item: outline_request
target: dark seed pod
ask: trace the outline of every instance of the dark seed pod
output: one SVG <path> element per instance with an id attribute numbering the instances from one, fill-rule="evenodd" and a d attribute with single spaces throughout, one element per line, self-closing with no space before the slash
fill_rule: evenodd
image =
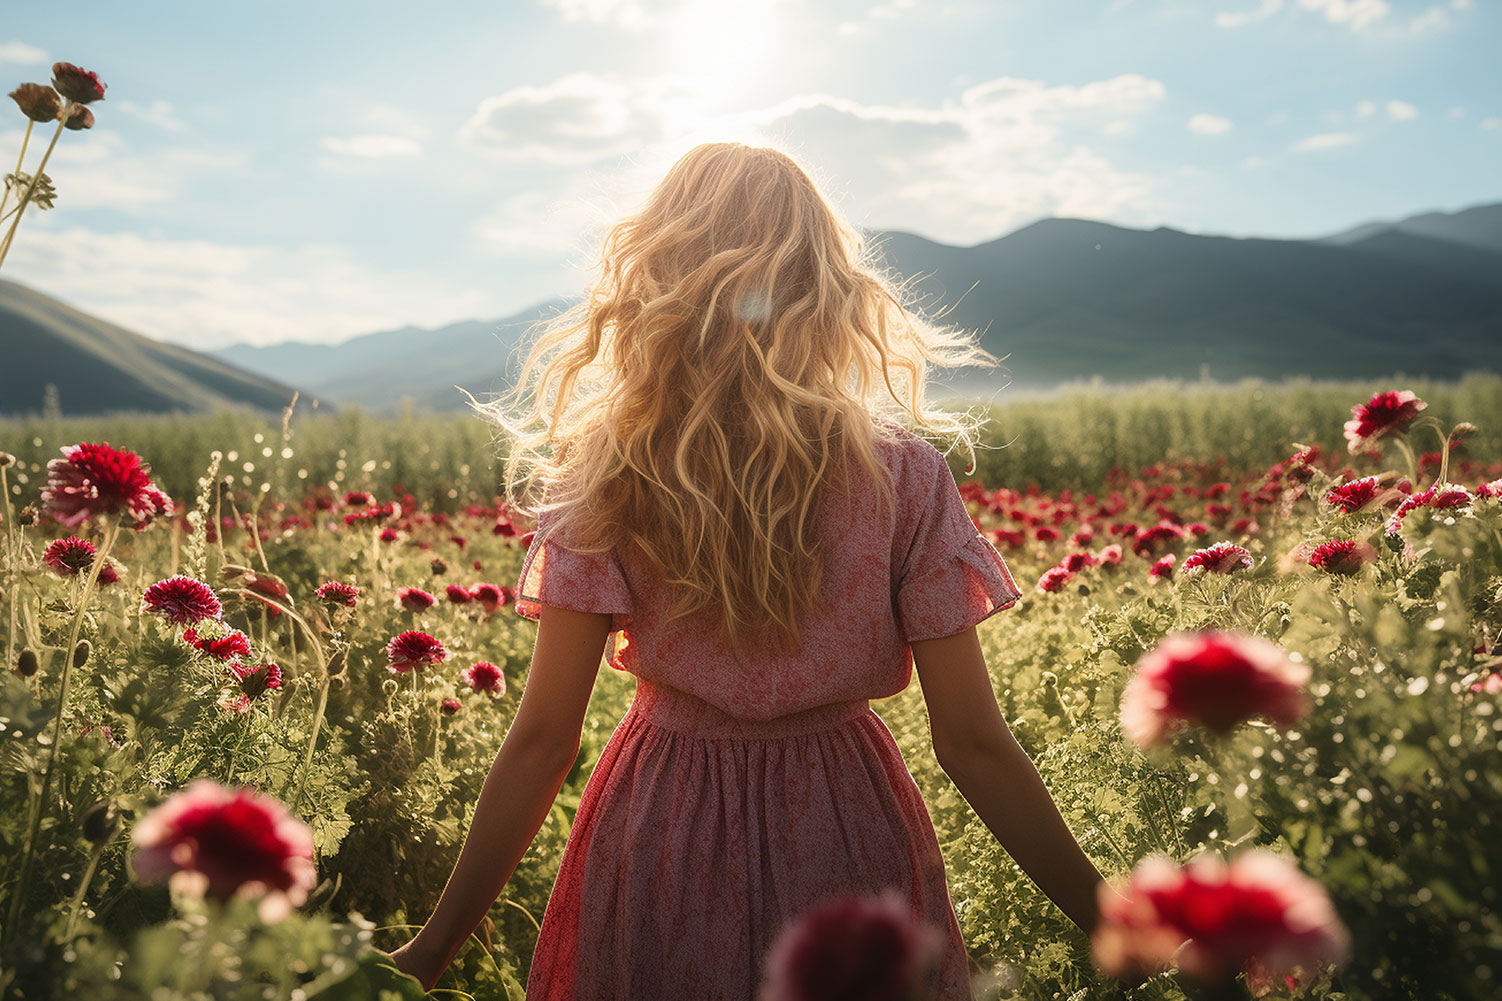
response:
<path id="1" fill-rule="evenodd" d="M 90 657 L 92 648 L 89 640 L 83 639 L 78 642 L 74 649 L 73 662 L 73 667 L 77 668 L 81 668 L 86 665 Z"/>
<path id="2" fill-rule="evenodd" d="M 0 449 L 0 468 L 5 468 L 15 464 L 17 460 L 15 456 Z"/>
<path id="3" fill-rule="evenodd" d="M 22 677 L 32 677 L 40 667 L 35 651 L 28 647 L 23 649 L 20 654 L 15 669 L 16 673 Z"/>
<path id="4" fill-rule="evenodd" d="M 16 517 L 18 525 L 25 526 L 30 526 L 36 524 L 38 518 L 39 512 L 37 508 L 34 504 L 27 504 L 21 508 Z"/>
<path id="5" fill-rule="evenodd" d="M 104 799 L 96 802 L 84 810 L 79 819 L 79 823 L 83 834 L 89 841 L 97 846 L 107 844 L 119 833 L 123 825 L 122 819 L 112 800 Z"/>
<path id="6" fill-rule="evenodd" d="M 431 573 L 436 576 L 445 574 L 447 568 L 447 563 L 440 557 L 434 557 L 430 563 Z"/>

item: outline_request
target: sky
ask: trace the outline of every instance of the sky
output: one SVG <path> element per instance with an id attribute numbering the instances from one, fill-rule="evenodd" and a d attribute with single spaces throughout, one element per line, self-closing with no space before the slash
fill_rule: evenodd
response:
<path id="1" fill-rule="evenodd" d="M 1502 4 L 1494 0 L 975 0 L 971 2 L 742 0 L 517 0 L 412 3 L 333 0 L 223 4 L 74 0 L 63 18 L 48 4 L 12 4 L 0 29 L 0 91 L 48 79 L 59 59 L 97 72 L 108 88 L 91 131 L 64 131 L 45 169 L 58 191 L 54 209 L 28 208 L 0 274 L 146 335 L 199 348 L 298 340 L 332 343 L 366 332 L 508 316 L 588 286 L 600 229 L 638 206 L 676 158 L 702 141 L 773 145 L 796 158 L 855 227 L 909 231 L 946 244 L 974 246 L 1050 216 L 1236 237 L 1314 238 L 1366 222 L 1502 202 Z M 10 104 L 0 110 L 0 164 L 12 171 L 27 120 Z M 33 172 L 55 128 L 35 126 L 22 169 Z"/>

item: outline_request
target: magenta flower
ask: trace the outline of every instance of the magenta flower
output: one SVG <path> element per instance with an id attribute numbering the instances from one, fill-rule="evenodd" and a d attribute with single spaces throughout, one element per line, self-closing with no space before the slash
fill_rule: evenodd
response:
<path id="1" fill-rule="evenodd" d="M 229 662 L 226 666 L 238 682 L 240 690 L 232 699 L 219 703 L 223 707 L 233 712 L 242 713 L 248 711 L 251 703 L 268 689 L 280 689 L 282 685 L 282 675 L 278 664 L 266 663 L 253 668 L 237 659 Z"/>
<path id="2" fill-rule="evenodd" d="M 1148 571 L 1149 575 L 1154 581 L 1161 580 L 1172 580 L 1176 558 L 1175 554 L 1169 553 L 1160 558 L 1150 566 Z"/>
<path id="3" fill-rule="evenodd" d="M 495 697 L 502 697 L 506 691 L 505 677 L 499 668 L 490 662 L 480 661 L 461 672 L 461 677 L 476 692 L 487 693 Z"/>
<path id="4" fill-rule="evenodd" d="M 1384 533 L 1390 535 L 1400 531 L 1404 520 L 1411 512 L 1420 508 L 1441 509 L 1449 509 L 1467 506 L 1473 502 L 1472 494 L 1462 486 L 1455 484 L 1436 484 L 1405 499 L 1384 525 Z"/>
<path id="5" fill-rule="evenodd" d="M 1229 864 L 1214 855 L 1201 855 L 1181 867 L 1165 855 L 1152 855 L 1138 863 L 1119 892 L 1104 884 L 1098 890 L 1101 917 L 1091 937 L 1095 964 L 1112 976 L 1149 975 L 1175 961 L 1183 972 L 1208 984 L 1228 983 L 1238 972 L 1279 973 L 1294 967 L 1343 962 L 1350 956 L 1350 936 L 1321 885 L 1305 876 L 1290 859 L 1260 847 L 1240 852 Z"/>
<path id="6" fill-rule="evenodd" d="M 221 603 L 207 584 L 190 577 L 180 575 L 158 581 L 147 588 L 143 595 L 141 611 L 158 614 L 179 625 L 189 625 L 205 619 L 220 619 L 223 613 Z"/>
<path id="7" fill-rule="evenodd" d="M 506 601 L 500 588 L 493 584 L 482 583 L 473 586 L 470 591 L 472 599 L 481 605 L 486 616 L 493 615 Z"/>
<path id="8" fill-rule="evenodd" d="M 1348 441 L 1348 450 L 1353 455 L 1371 448 L 1373 442 L 1387 436 L 1403 432 L 1427 405 L 1413 393 L 1405 390 L 1377 393 L 1365 404 L 1358 404 L 1352 407 L 1353 418 L 1344 424 L 1344 436 Z"/>
<path id="9" fill-rule="evenodd" d="M 446 658 L 447 652 L 438 640 L 425 632 L 408 630 L 391 639 L 387 645 L 388 669 L 398 674 L 440 663 Z"/>
<path id="10" fill-rule="evenodd" d="M 49 513 L 59 523 L 72 527 L 87 519 L 107 514 L 125 513 L 142 529 L 157 517 L 173 513 L 172 503 L 150 480 L 149 469 L 135 453 L 114 448 L 105 443 L 81 443 L 61 448 L 63 458 L 48 462 L 48 480 L 40 495 Z"/>
<path id="11" fill-rule="evenodd" d="M 445 591 L 448 600 L 453 604 L 460 605 L 469 603 L 473 598 L 469 590 L 463 586 L 458 584 L 448 584 Z"/>
<path id="12" fill-rule="evenodd" d="M 930 996 L 944 942 L 940 930 L 916 917 L 895 888 L 877 897 L 839 896 L 808 909 L 786 925 L 766 954 L 758 1001 L 895 1001 Z"/>
<path id="13" fill-rule="evenodd" d="M 1052 593 L 1060 591 L 1073 575 L 1068 570 L 1061 566 L 1055 566 L 1044 572 L 1038 583 L 1039 590 Z"/>
<path id="14" fill-rule="evenodd" d="M 1239 569 L 1249 569 L 1252 565 L 1250 554 L 1246 549 L 1228 542 L 1221 542 L 1207 548 L 1198 550 L 1186 557 L 1180 568 L 1181 574 L 1190 574 L 1208 572 L 1227 574 Z"/>
<path id="15" fill-rule="evenodd" d="M 446 715 L 452 715 L 458 712 L 462 708 L 462 703 L 458 698 L 450 696 L 443 699 L 440 705 L 441 711 Z"/>
<path id="16" fill-rule="evenodd" d="M 1201 725 L 1221 736 L 1246 720 L 1258 715 L 1290 727 L 1308 710 L 1303 688 L 1311 673 L 1307 665 L 1293 663 L 1280 647 L 1263 638 L 1213 630 L 1173 634 L 1139 659 L 1123 693 L 1119 719 L 1128 737 L 1144 748 L 1168 739 L 1171 729 L 1183 722 Z"/>
<path id="17" fill-rule="evenodd" d="M 187 630 L 184 635 L 196 648 L 221 660 L 227 660 L 237 657 L 248 657 L 251 653 L 248 637 L 240 630 L 232 630 L 224 636 L 216 638 L 207 638 L 199 637 L 195 630 Z M 192 633 L 192 639 L 188 637 L 187 633 Z"/>
<path id="18" fill-rule="evenodd" d="M 259 900 L 260 917 L 267 922 L 280 920 L 305 901 L 316 880 L 311 829 L 303 822 L 290 815 L 282 803 L 247 787 L 231 790 L 209 779 L 198 779 L 142 818 L 131 832 L 136 851 L 130 862 L 137 880 L 154 881 L 167 877 L 175 892 L 210 896 L 224 902 L 235 896 Z"/>
<path id="19" fill-rule="evenodd" d="M 85 573 L 92 567 L 97 550 L 93 543 L 74 536 L 52 541 L 44 551 L 43 560 L 59 577 L 70 577 Z"/>

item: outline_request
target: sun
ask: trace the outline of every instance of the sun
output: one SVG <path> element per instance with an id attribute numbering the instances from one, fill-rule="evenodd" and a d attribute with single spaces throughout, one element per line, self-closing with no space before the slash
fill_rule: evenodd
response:
<path id="1" fill-rule="evenodd" d="M 771 48 L 776 0 L 686 0 L 670 20 L 667 41 L 668 64 L 664 69 L 682 76 L 698 87 L 707 101 L 727 97 L 774 69 Z"/>

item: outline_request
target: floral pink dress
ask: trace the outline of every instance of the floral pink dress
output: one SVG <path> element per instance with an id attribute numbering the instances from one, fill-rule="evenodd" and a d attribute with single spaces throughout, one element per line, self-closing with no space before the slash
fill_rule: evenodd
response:
<path id="1" fill-rule="evenodd" d="M 943 455 L 924 439 L 901 429 L 901 445 L 878 444 L 893 473 L 895 504 L 881 518 L 874 488 L 830 496 L 821 514 L 830 614 L 803 619 L 805 650 L 796 658 L 761 655 L 747 667 L 713 639 L 713 623 L 690 617 L 661 629 L 670 595 L 661 583 L 616 551 L 588 557 L 544 536 L 554 517 L 544 512 L 520 573 L 517 612 L 535 620 L 539 604 L 614 615 L 614 667 L 636 675 L 635 697 L 607 743 L 586 784 L 541 926 L 527 985 L 527 1001 L 752 1001 L 760 985 L 765 954 L 789 921 L 830 896 L 900 889 L 916 915 L 946 932 L 936 996 L 944 1001 L 971 1000 L 967 959 L 930 814 L 889 730 L 869 703 L 906 689 L 913 671 L 910 641 L 952 635 L 1015 603 L 1020 593 L 1005 563 L 970 517 Z"/>

